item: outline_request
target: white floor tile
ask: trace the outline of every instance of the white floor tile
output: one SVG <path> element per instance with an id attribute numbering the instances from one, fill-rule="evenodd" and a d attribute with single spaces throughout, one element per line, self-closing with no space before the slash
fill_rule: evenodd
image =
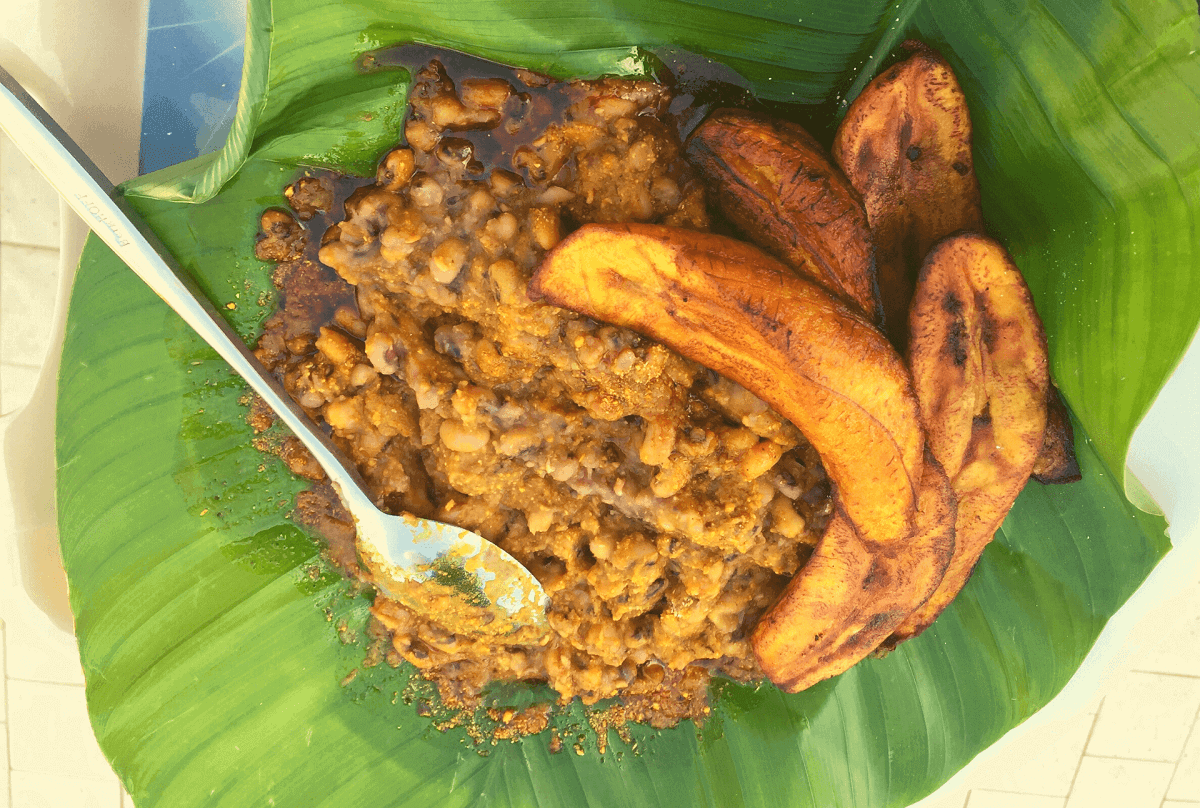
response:
<path id="1" fill-rule="evenodd" d="M 1129 642 L 1132 663 L 1129 667 L 1137 670 L 1188 675 L 1200 675 L 1200 599 L 1195 595 L 1200 589 L 1200 580 L 1194 587 L 1169 599 L 1140 621 Z"/>
<path id="2" fill-rule="evenodd" d="M 8 728 L 6 724 L 0 724 L 0 808 L 12 808 L 10 800 L 10 772 L 8 764 Z"/>
<path id="3" fill-rule="evenodd" d="M 1042 795 L 1064 799 L 1068 794 L 1089 734 L 1095 721 L 1095 713 L 1082 713 L 1032 727 L 1025 731 L 1017 742 L 1011 743 L 996 756 L 981 762 L 971 778 L 972 787 L 1003 792 L 1019 791 L 1026 794 Z M 973 796 L 971 805 L 976 804 Z"/>
<path id="4" fill-rule="evenodd" d="M 58 248 L 60 231 L 59 195 L 16 147 L 6 135 L 0 132 L 0 166 L 4 170 L 0 183 L 0 241 Z"/>
<path id="5" fill-rule="evenodd" d="M 1172 800 L 1191 801 L 1200 802 L 1200 722 L 1196 723 L 1192 729 L 1167 792 L 1167 797 Z"/>
<path id="6" fill-rule="evenodd" d="M 966 808 L 1063 808 L 1066 802 L 1065 797 L 1056 797 L 976 789 L 971 791 Z"/>
<path id="7" fill-rule="evenodd" d="M 1133 672 L 1122 672 L 1115 677 L 1106 691 L 1105 700 L 1086 750 L 1089 755 L 1175 762 L 1180 756 L 1200 705 L 1200 679 L 1179 676 Z"/>
<path id="8" fill-rule="evenodd" d="M 1066 803 L 1066 808 L 1159 808 L 1174 768 L 1174 763 L 1146 762 L 1084 756 L 1070 796 Z"/>
<path id="9" fill-rule="evenodd" d="M 74 686 L 10 680 L 8 686 L 11 767 L 14 771 L 59 775 L 67 771 L 77 776 L 104 779 L 112 783 L 112 804 L 116 805 L 119 797 L 115 776 L 96 743 L 87 715 L 83 688 Z"/>
<path id="10" fill-rule="evenodd" d="M 51 635 L 47 633 L 53 630 L 49 623 L 32 627 L 23 620 L 9 618 L 6 623 L 5 636 L 7 674 L 10 678 L 29 681 L 81 685 L 85 682 L 77 650 L 72 639 L 58 633 Z"/>
<path id="11" fill-rule="evenodd" d="M 61 774 L 53 775 L 14 771 L 12 775 L 12 795 L 14 808 L 120 808 L 120 799 L 115 774 L 108 780 L 74 777 Z"/>
<path id="12" fill-rule="evenodd" d="M 0 416 L 14 412 L 27 404 L 31 396 L 40 371 L 38 367 L 11 364 L 0 364 Z"/>
<path id="13" fill-rule="evenodd" d="M 0 242 L 0 362 L 37 367 L 43 363 L 51 337 L 51 319 L 54 309 L 59 269 L 59 251 L 52 249 L 36 248 Z"/>

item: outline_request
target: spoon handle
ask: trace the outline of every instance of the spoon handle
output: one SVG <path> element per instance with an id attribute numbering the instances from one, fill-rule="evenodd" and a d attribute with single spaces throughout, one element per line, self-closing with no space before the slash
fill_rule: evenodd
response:
<path id="1" fill-rule="evenodd" d="M 314 429 L 309 418 L 272 375 L 268 373 L 188 274 L 123 199 L 113 197 L 114 187 L 93 162 L 4 69 L 0 67 L 0 126 L 92 230 L 161 298 L 241 375 L 313 454 L 344 498 L 352 498 L 373 507 L 357 472 L 326 436 Z M 353 509 L 357 503 L 346 502 Z"/>

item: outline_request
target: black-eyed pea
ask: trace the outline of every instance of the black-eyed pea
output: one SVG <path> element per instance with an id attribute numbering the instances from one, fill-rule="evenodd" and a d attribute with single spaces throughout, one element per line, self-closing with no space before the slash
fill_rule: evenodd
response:
<path id="1" fill-rule="evenodd" d="M 397 148 L 388 153 L 378 167 L 376 180 L 378 185 L 389 191 L 395 192 L 406 186 L 412 177 L 415 163 L 412 150 L 407 148 Z"/>
<path id="2" fill-rule="evenodd" d="M 406 208 L 389 217 L 391 221 L 380 236 L 380 252 L 385 261 L 397 262 L 402 260 L 412 253 L 415 246 L 425 233 L 425 225 L 421 216 L 414 210 Z"/>
<path id="3" fill-rule="evenodd" d="M 611 677 L 608 670 L 594 663 L 578 671 L 577 675 L 582 692 L 580 696 L 581 700 L 584 704 L 593 704 L 602 699 L 615 694 L 617 686 L 616 681 L 608 681 Z M 576 752 L 583 755 L 583 749 L 581 745 Z"/>
<path id="4" fill-rule="evenodd" d="M 321 407 L 327 400 L 325 396 L 320 392 L 309 387 L 308 389 L 302 389 L 298 398 L 298 402 L 304 407 L 310 409 L 315 409 Z"/>
<path id="5" fill-rule="evenodd" d="M 742 614 L 745 604 L 729 599 L 724 599 L 717 602 L 709 613 L 709 621 L 722 633 L 728 635 L 732 634 L 737 630 L 741 623 Z"/>
<path id="6" fill-rule="evenodd" d="M 789 539 L 797 539 L 803 535 L 807 527 L 804 517 L 795 511 L 790 500 L 785 496 L 776 496 L 770 507 L 770 513 L 772 520 L 771 528 L 777 533 Z"/>
<path id="7" fill-rule="evenodd" d="M 492 194 L 501 199 L 506 198 L 512 193 L 522 187 L 523 183 L 519 175 L 504 169 L 497 169 L 492 171 L 489 177 L 489 184 Z"/>
<path id="8" fill-rule="evenodd" d="M 490 264 L 488 271 L 499 302 L 505 305 L 517 304 L 528 300 L 520 269 L 516 263 L 508 259 L 501 259 Z"/>
<path id="9" fill-rule="evenodd" d="M 327 423 L 336 431 L 344 433 L 351 433 L 360 431 L 365 425 L 362 418 L 361 403 L 360 399 L 354 396 L 331 402 L 324 407 L 323 416 Z"/>
<path id="10" fill-rule="evenodd" d="M 603 620 L 594 623 L 588 628 L 584 636 L 584 641 L 591 650 L 609 664 L 614 666 L 623 661 L 625 654 L 623 650 L 623 644 L 620 640 L 620 632 L 618 626 L 611 621 Z"/>
<path id="11" fill-rule="evenodd" d="M 590 416 L 602 421 L 614 421 L 628 414 L 627 410 L 619 398 L 605 391 L 594 389 L 584 391 L 576 396 L 576 402 L 587 411 Z"/>
<path id="12" fill-rule="evenodd" d="M 409 197 L 413 204 L 423 208 L 432 208 L 441 205 L 444 198 L 444 189 L 434 178 L 426 176 L 413 182 L 409 192 Z"/>
<path id="13" fill-rule="evenodd" d="M 327 327 L 322 327 L 314 346 L 335 365 L 350 365 L 357 362 L 362 357 L 356 345 L 347 337 L 338 330 Z"/>
<path id="14" fill-rule="evenodd" d="M 600 126 L 582 121 L 571 121 L 561 127 L 562 139 L 560 149 L 564 153 L 573 145 L 583 151 L 589 150 L 601 143 L 606 135 L 605 129 Z"/>
<path id="15" fill-rule="evenodd" d="M 393 374 L 400 370 L 395 350 L 395 336 L 383 331 L 376 331 L 368 335 L 364 343 L 365 352 L 373 367 L 381 374 Z"/>
<path id="16" fill-rule="evenodd" d="M 490 232 L 496 237 L 506 241 L 511 240 L 516 234 L 518 227 L 518 221 L 514 215 L 506 212 L 495 218 L 489 221 L 487 226 Z"/>
<path id="17" fill-rule="evenodd" d="M 755 480 L 767 472 L 778 462 L 785 448 L 772 441 L 762 440 L 746 451 L 741 460 L 741 473 L 748 480 Z"/>
<path id="18" fill-rule="evenodd" d="M 610 533 L 605 532 L 594 536 L 589 543 L 589 548 L 593 555 L 599 560 L 607 560 L 612 557 L 616 542 L 615 537 Z"/>
<path id="19" fill-rule="evenodd" d="M 373 242 L 375 238 L 373 233 L 360 223 L 348 221 L 337 224 L 338 240 L 341 244 L 354 248 L 362 247 Z M 321 248 L 322 253 L 333 244 Z"/>
<path id="20" fill-rule="evenodd" d="M 422 152 L 432 152 L 436 146 L 439 138 L 439 130 L 425 120 L 411 120 L 406 124 L 404 132 L 406 141 L 412 148 Z"/>
<path id="21" fill-rule="evenodd" d="M 552 682 L 563 678 L 571 669 L 571 657 L 572 651 L 569 645 L 563 644 L 552 647 L 547 650 L 544 659 L 547 671 Z"/>
<path id="22" fill-rule="evenodd" d="M 677 462 L 667 462 L 652 479 L 650 487 L 655 496 L 662 498 L 668 498 L 679 492 L 691 477 L 691 464 L 681 457 Z"/>
<path id="23" fill-rule="evenodd" d="M 529 224 L 533 239 L 537 246 L 543 250 L 549 250 L 556 246 L 561 239 L 561 219 L 557 211 L 549 208 L 537 207 L 531 209 L 529 213 Z"/>
<path id="24" fill-rule="evenodd" d="M 541 437 L 538 429 L 532 426 L 524 426 L 508 430 L 499 436 L 497 443 L 497 453 L 507 456 L 515 456 L 541 442 Z"/>
<path id="25" fill-rule="evenodd" d="M 657 545 L 641 533 L 634 533 L 626 537 L 616 548 L 612 559 L 614 564 L 625 570 L 632 570 L 640 566 L 656 563 L 659 557 Z"/>
<path id="26" fill-rule="evenodd" d="M 462 102 L 465 106 L 477 109 L 500 110 L 514 91 L 514 87 L 505 80 L 497 78 L 468 78 L 463 80 L 458 84 Z"/>
<path id="27" fill-rule="evenodd" d="M 725 430 L 721 437 L 721 441 L 727 453 L 732 456 L 737 457 L 748 451 L 760 441 L 758 435 L 748 429 L 741 428 Z"/>
<path id="28" fill-rule="evenodd" d="M 548 472 L 551 478 L 559 482 L 564 482 L 570 479 L 576 475 L 580 467 L 579 463 L 575 458 L 567 457 L 556 461 L 548 468 Z"/>
<path id="29" fill-rule="evenodd" d="M 459 298 L 450 286 L 437 282 L 431 275 L 421 275 L 416 278 L 410 289 L 415 297 L 425 296 L 433 303 L 445 309 L 452 308 Z"/>
<path id="30" fill-rule="evenodd" d="M 556 512 L 552 508 L 542 507 L 535 507 L 526 512 L 526 517 L 527 527 L 531 533 L 541 533 L 546 531 L 552 526 Z"/>
<path id="31" fill-rule="evenodd" d="M 632 117 L 637 111 L 637 105 L 634 101 L 616 96 L 600 96 L 592 106 L 592 110 L 597 116 L 606 121 L 612 121 L 619 118 Z"/>
<path id="32" fill-rule="evenodd" d="M 672 210 L 678 206 L 681 199 L 681 192 L 677 182 L 669 177 L 661 176 L 652 180 L 650 191 L 655 203 L 659 209 L 665 209 Z"/>
<path id="33" fill-rule="evenodd" d="M 549 170 L 547 160 L 533 149 L 527 146 L 521 146 L 514 153 L 512 161 L 513 166 L 519 169 L 523 169 L 535 183 L 540 183 L 549 178 Z M 496 188 L 496 175 L 500 172 L 495 172 L 493 176 L 493 187 Z M 503 197 L 508 195 L 497 190 L 497 195 Z M 517 182 L 521 182 L 518 177 Z"/>
<path id="34" fill-rule="evenodd" d="M 429 260 L 429 269 L 433 279 L 442 284 L 447 284 L 455 280 L 466 261 L 468 253 L 468 245 L 461 239 L 452 237 L 445 240 L 433 250 Z"/>
<path id="35" fill-rule="evenodd" d="M 651 417 L 646 421 L 644 434 L 639 450 L 639 458 L 645 465 L 660 466 L 667 462 L 674 448 L 676 440 L 676 429 L 672 419 L 661 417 Z"/>
<path id="36" fill-rule="evenodd" d="M 343 305 L 338 307 L 334 314 L 334 322 L 343 330 L 361 340 L 366 336 L 368 328 L 366 322 L 359 316 L 354 307 L 347 305 Z"/>
<path id="37" fill-rule="evenodd" d="M 261 260 L 280 262 L 294 259 L 303 254 L 307 238 L 305 229 L 290 213 L 275 209 L 269 209 L 261 215 L 260 224 L 262 235 L 255 247 L 256 256 Z"/>
<path id="38" fill-rule="evenodd" d="M 464 204 L 463 215 L 464 220 L 476 222 L 491 213 L 495 207 L 495 198 L 492 193 L 487 190 L 480 188 L 471 193 Z"/>
<path id="39" fill-rule="evenodd" d="M 500 378 L 508 369 L 509 363 L 499 352 L 494 343 L 485 339 L 479 341 L 475 347 L 474 356 L 481 372 L 486 376 Z"/>
<path id="40" fill-rule="evenodd" d="M 538 205 L 559 206 L 564 204 L 575 198 L 575 193 L 561 186 L 554 185 L 547 188 L 537 196 L 536 201 Z"/>
<path id="41" fill-rule="evenodd" d="M 363 363 L 358 363 L 352 368 L 350 376 L 350 384 L 356 387 L 361 387 L 369 383 L 376 378 L 378 374 L 374 367 L 369 364 Z"/>
<path id="42" fill-rule="evenodd" d="M 443 137 L 435 151 L 435 155 L 442 164 L 449 168 L 463 169 L 468 168 L 474 159 L 474 146 L 470 140 L 457 137 Z"/>
<path id="43" fill-rule="evenodd" d="M 494 403 L 496 399 L 495 394 L 484 388 L 469 384 L 464 384 L 455 390 L 451 399 L 452 408 L 466 421 L 474 419 L 479 408 L 483 404 Z"/>
<path id="44" fill-rule="evenodd" d="M 599 365 L 605 353 L 605 347 L 602 341 L 589 334 L 580 334 L 575 336 L 573 343 L 579 363 L 586 368 L 593 368 Z"/>
<path id="45" fill-rule="evenodd" d="M 654 142 L 647 137 L 632 144 L 627 153 L 626 157 L 631 168 L 636 171 L 645 171 L 655 162 L 657 154 Z"/>
<path id="46" fill-rule="evenodd" d="M 649 188 L 643 185 L 633 189 L 633 197 L 630 201 L 631 205 L 630 210 L 631 217 L 636 221 L 650 221 L 655 215 L 654 200 Z"/>
<path id="47" fill-rule="evenodd" d="M 443 421 L 439 429 L 439 436 L 445 447 L 451 451 L 463 453 L 471 453 L 479 451 L 486 446 L 490 439 L 490 431 L 483 425 L 469 427 L 460 422 L 447 420 Z"/>
<path id="48" fill-rule="evenodd" d="M 433 99 L 430 105 L 431 111 L 430 120 L 433 127 L 441 129 L 458 127 L 467 117 L 467 110 L 457 97 L 447 94 Z"/>
<path id="49" fill-rule="evenodd" d="M 715 450 L 718 444 L 717 436 L 713 431 L 697 427 L 693 427 L 685 433 L 682 440 L 678 440 L 676 445 L 680 453 L 685 457 L 694 459 L 708 456 Z"/>
<path id="50" fill-rule="evenodd" d="M 633 370 L 638 362 L 638 354 L 631 348 L 627 347 L 620 350 L 614 358 L 611 364 L 611 369 L 616 373 L 622 375 L 626 374 Z"/>

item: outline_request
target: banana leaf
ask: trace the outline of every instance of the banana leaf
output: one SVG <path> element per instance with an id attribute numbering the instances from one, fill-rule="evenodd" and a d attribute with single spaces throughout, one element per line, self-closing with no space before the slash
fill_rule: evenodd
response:
<path id="1" fill-rule="evenodd" d="M 252 447 L 241 382 L 101 244 L 88 242 L 74 287 L 60 372 L 57 435 L 60 533 L 95 736 L 139 808 L 206 806 L 906 806 L 933 791 L 987 746 L 1047 703 L 1076 671 L 1103 627 L 1169 550 L 1162 519 L 1132 507 L 1123 473 L 1131 433 L 1185 349 L 1200 317 L 1200 24 L 1192 0 L 1081 3 L 1076 0 L 795 0 L 735 4 L 725 0 L 497 0 L 337 2 L 250 0 L 244 76 L 237 119 L 223 151 L 135 180 L 121 190 L 245 337 L 251 340 L 275 301 L 266 267 L 252 256 L 258 211 L 284 202 L 280 190 L 305 165 L 364 173 L 397 137 L 410 76 L 402 70 L 361 71 L 357 59 L 371 49 L 415 39 L 565 76 L 638 73 L 681 49 L 708 57 L 742 77 L 760 98 L 806 105 L 822 135 L 905 37 L 919 37 L 945 53 L 962 79 L 976 126 L 975 151 L 989 229 L 1005 242 L 1028 279 L 1049 335 L 1053 371 L 1073 412 L 1084 481 L 1068 486 L 1027 486 L 962 594 L 925 635 L 798 695 L 726 682 L 714 687 L 711 719 L 665 731 L 635 729 L 636 748 L 612 736 L 603 755 L 580 707 L 555 720 L 569 744 L 555 755 L 544 735 L 477 748 L 466 728 L 435 729 L 412 703 L 422 688 L 404 669 L 363 666 L 367 601 L 322 564 L 315 541 L 286 518 L 302 483 Z"/>

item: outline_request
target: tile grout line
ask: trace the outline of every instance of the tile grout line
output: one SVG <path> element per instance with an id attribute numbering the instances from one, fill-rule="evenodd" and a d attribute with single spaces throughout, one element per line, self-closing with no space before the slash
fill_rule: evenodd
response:
<path id="1" fill-rule="evenodd" d="M 971 789 L 986 792 L 1009 795 L 1035 797 L 1047 799 L 1066 799 L 1066 796 L 1058 794 L 1053 794 L 1031 791 L 1013 791 L 1001 788 L 992 788 L 983 788 Z"/>
<path id="2" fill-rule="evenodd" d="M 51 252 L 56 252 L 60 250 L 60 246 L 55 246 L 20 242 L 9 240 L 0 241 L 0 246 L 4 246 Z"/>
<path id="3" fill-rule="evenodd" d="M 1179 762 L 1168 759 L 1153 759 L 1114 755 L 1089 754 L 1085 752 L 1086 757 L 1104 760 L 1117 760 L 1135 762 L 1142 762 L 1162 764 L 1170 764 Z"/>
<path id="4" fill-rule="evenodd" d="M 1075 784 L 1081 770 L 1084 757 L 1087 756 L 1086 751 L 1090 743 L 1106 698 L 1102 697 L 1095 714 L 1081 753 L 1064 801 L 1064 808 L 1067 804 L 1073 792 Z"/>
<path id="5" fill-rule="evenodd" d="M 1168 781 L 1164 794 L 1163 799 L 1160 803 L 1160 808 L 1166 803 L 1169 792 L 1177 774 L 1184 755 L 1186 754 L 1189 743 L 1196 730 L 1196 725 L 1200 718 L 1200 709 L 1199 707 L 1194 717 L 1193 723 L 1185 739 L 1182 749 L 1173 769 L 1172 774 Z"/>
<path id="6" fill-rule="evenodd" d="M 21 677 L 8 677 L 12 681 L 33 684 L 58 686 L 78 688 L 85 688 L 87 683 L 70 682 L 54 681 L 42 679 L 29 679 Z"/>
<path id="7" fill-rule="evenodd" d="M 1200 679 L 1200 675 L 1194 674 L 1188 674 L 1172 672 L 1149 671 L 1141 670 L 1131 670 L 1128 672 L 1156 676 L 1161 676 L 1194 680 Z"/>

